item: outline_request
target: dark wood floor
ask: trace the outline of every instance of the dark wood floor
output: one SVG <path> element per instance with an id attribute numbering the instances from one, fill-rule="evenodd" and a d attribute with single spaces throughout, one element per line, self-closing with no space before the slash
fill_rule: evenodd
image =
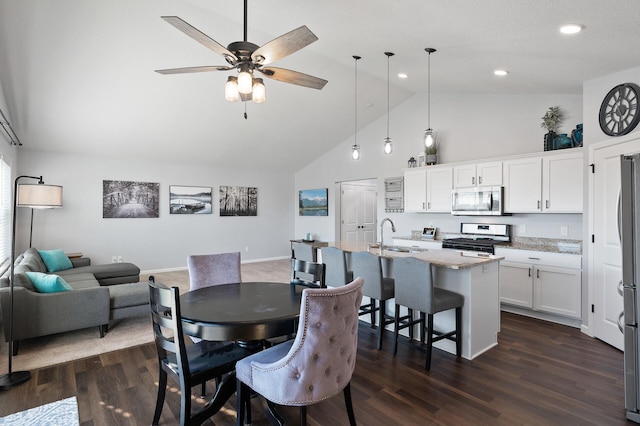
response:
<path id="1" fill-rule="evenodd" d="M 599 341 L 589 338 L 576 329 L 503 313 L 499 345 L 471 362 L 435 349 L 430 373 L 423 370 L 424 352 L 407 343 L 400 344 L 397 357 L 391 356 L 392 340 L 388 333 L 382 351 L 375 350 L 375 335 L 367 324 L 361 324 L 357 365 L 352 387 L 356 417 L 360 425 L 407 425 L 430 424 L 457 425 L 471 424 L 538 425 L 608 425 L 625 424 L 622 353 Z M 0 394 L 0 416 L 77 395 L 81 425 L 143 425 L 151 423 L 157 388 L 157 362 L 152 343 L 34 371 L 30 382 Z M 340 395 L 309 408 L 309 425 L 348 424 L 342 396 Z M 168 394 L 161 421 L 165 425 L 177 424 L 179 409 L 178 390 L 174 386 Z M 226 425 L 235 424 L 234 399 L 230 399 L 224 409 L 205 424 Z M 253 399 L 254 425 L 269 424 L 257 400 Z M 289 423 L 296 424 L 297 409 L 283 408 L 282 413 Z"/>

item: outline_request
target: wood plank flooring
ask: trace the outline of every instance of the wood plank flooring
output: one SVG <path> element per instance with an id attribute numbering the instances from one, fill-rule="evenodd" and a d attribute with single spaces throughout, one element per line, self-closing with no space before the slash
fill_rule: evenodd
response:
<path id="1" fill-rule="evenodd" d="M 612 425 L 625 424 L 623 377 L 623 358 L 621 352 L 572 328 L 503 312 L 499 345 L 472 361 L 462 359 L 435 349 L 430 373 L 424 370 L 424 351 L 402 339 L 396 358 L 392 354 L 392 333 L 386 333 L 382 351 L 376 350 L 376 333 L 366 324 L 361 322 L 356 370 L 352 382 L 353 402 L 358 423 L 362 425 L 478 425 Z M 0 416 L 77 395 L 81 425 L 138 425 L 151 424 L 157 389 L 157 360 L 153 343 L 32 371 L 32 381 L 0 394 Z M 309 425 L 348 424 L 343 398 L 340 394 L 308 409 Z M 170 425 L 179 423 L 179 389 L 172 384 L 162 413 L 161 424 Z M 223 409 L 204 424 L 235 425 L 235 397 Z M 269 425 L 258 398 L 253 403 L 253 425 Z M 297 409 L 282 408 L 281 412 L 289 424 L 297 424 Z M 210 383 L 208 397 L 214 391 Z M 204 402 L 197 398 L 194 406 Z"/>

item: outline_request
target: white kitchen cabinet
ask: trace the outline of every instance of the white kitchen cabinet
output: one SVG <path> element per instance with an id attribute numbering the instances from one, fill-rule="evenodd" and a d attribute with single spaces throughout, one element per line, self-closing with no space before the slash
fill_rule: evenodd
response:
<path id="1" fill-rule="evenodd" d="M 453 167 L 454 184 L 453 182 L 454 188 L 472 187 L 481 186 L 501 186 L 503 181 L 502 161 L 496 161 L 494 162 L 489 162 L 459 165 Z"/>
<path id="2" fill-rule="evenodd" d="M 427 190 L 427 168 L 424 167 L 405 170 L 404 174 L 404 208 L 405 212 L 427 212 L 427 202 L 426 198 Z"/>
<path id="3" fill-rule="evenodd" d="M 581 255 L 496 248 L 496 255 L 506 258 L 500 265 L 500 301 L 505 304 L 530 309 L 532 314 L 539 312 L 574 318 L 581 318 Z"/>
<path id="4" fill-rule="evenodd" d="M 503 168 L 505 193 L 504 208 L 505 213 L 582 213 L 583 209 L 582 202 L 583 187 L 582 152 L 574 152 L 507 160 L 503 162 Z"/>
<path id="5" fill-rule="evenodd" d="M 426 196 L 427 206 L 426 210 L 430 212 L 447 213 L 451 212 L 452 183 L 453 169 L 450 167 L 439 167 L 427 167 L 426 182 Z"/>

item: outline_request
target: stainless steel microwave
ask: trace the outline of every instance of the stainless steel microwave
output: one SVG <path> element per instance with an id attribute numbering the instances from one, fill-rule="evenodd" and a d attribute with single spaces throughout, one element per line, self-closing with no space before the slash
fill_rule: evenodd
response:
<path id="1" fill-rule="evenodd" d="M 465 188 L 453 189 L 451 214 L 455 215 L 474 215 L 497 216 L 504 215 L 503 206 L 503 196 L 504 192 L 502 186 L 489 186 L 485 187 Z"/>

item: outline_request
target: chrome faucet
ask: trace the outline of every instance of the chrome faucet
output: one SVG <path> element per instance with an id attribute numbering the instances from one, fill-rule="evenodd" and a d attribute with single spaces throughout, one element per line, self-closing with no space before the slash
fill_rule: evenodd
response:
<path id="1" fill-rule="evenodd" d="M 396 233 L 396 229 L 395 226 L 393 222 L 390 218 L 384 218 L 380 223 L 380 237 L 379 242 L 380 250 L 382 250 L 383 246 L 384 237 L 383 236 L 383 227 L 384 223 L 388 221 L 389 222 L 391 226 L 392 232 Z"/>

